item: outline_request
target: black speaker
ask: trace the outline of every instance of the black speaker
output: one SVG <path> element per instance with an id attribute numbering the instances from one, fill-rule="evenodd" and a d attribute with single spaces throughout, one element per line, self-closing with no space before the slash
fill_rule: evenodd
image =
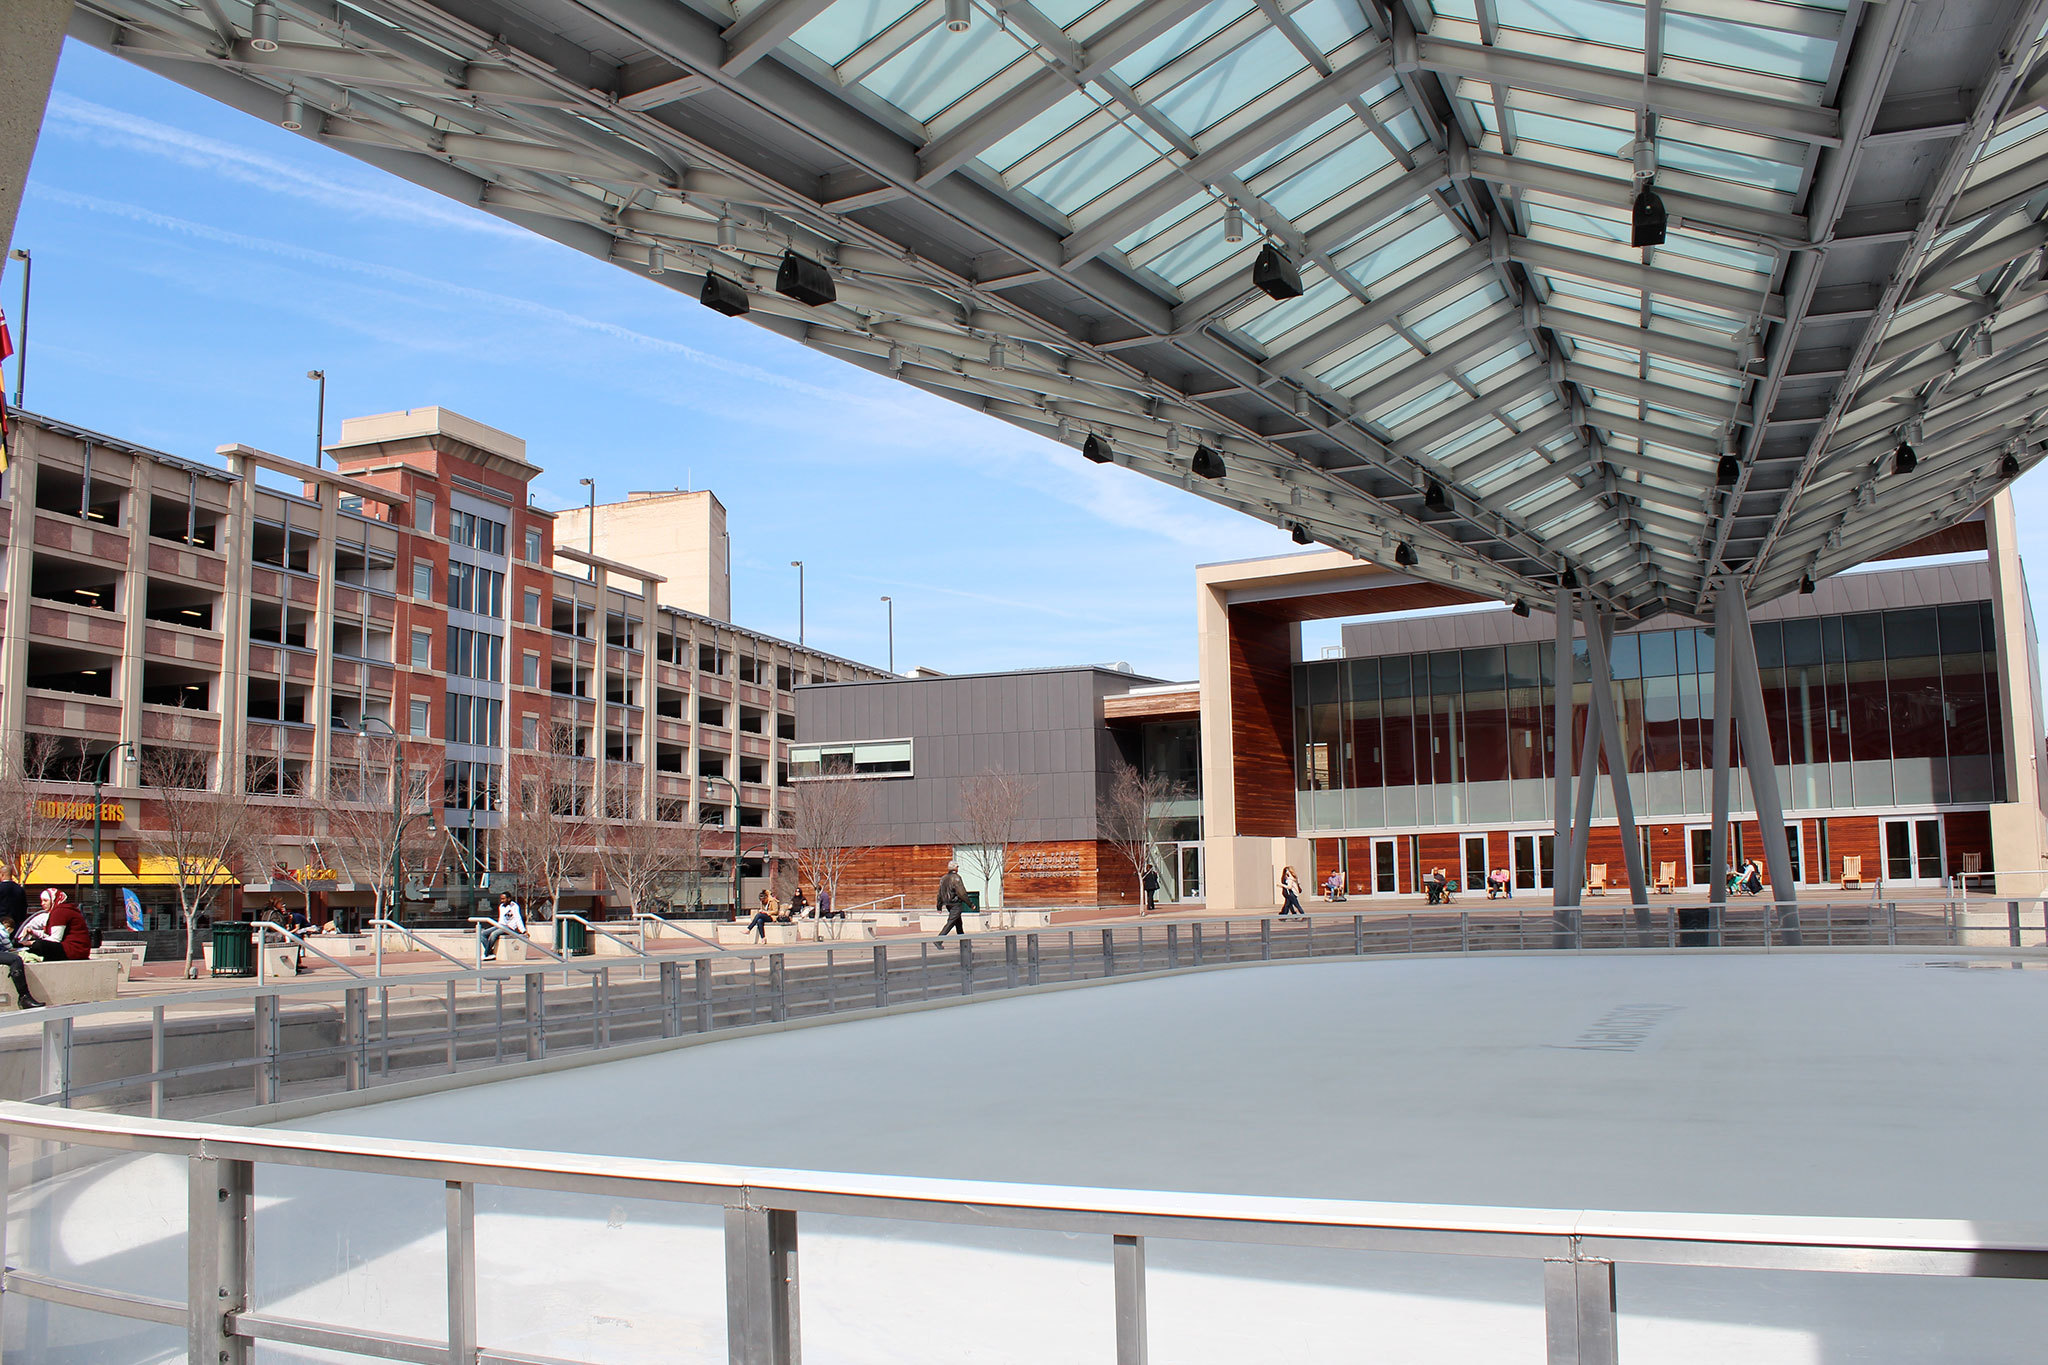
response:
<path id="1" fill-rule="evenodd" d="M 1081 451 L 1085 459 L 1098 464 L 1112 463 L 1113 455 L 1111 446 L 1108 441 L 1094 434 L 1089 434 L 1085 439 Z"/>
<path id="2" fill-rule="evenodd" d="M 1799 590 L 1802 595 L 1813 595 L 1816 591 L 1816 583 L 1810 574 L 1802 577 Z"/>
<path id="3" fill-rule="evenodd" d="M 705 306 L 726 316 L 735 317 L 746 315 L 750 310 L 750 301 L 746 290 L 737 283 L 712 273 L 707 273 L 700 294 L 700 302 Z"/>
<path id="4" fill-rule="evenodd" d="M 1519 617 L 1526 618 L 1530 616 L 1531 610 L 1526 600 L 1518 599 L 1512 605 L 1513 614 Z"/>
<path id="5" fill-rule="evenodd" d="M 1567 589 L 1576 589 L 1580 586 L 1577 574 L 1574 570 L 1568 568 L 1563 571 L 1560 581 L 1561 586 Z"/>
<path id="6" fill-rule="evenodd" d="M 1395 561 L 1397 565 L 1407 567 L 1415 566 L 1418 562 L 1418 557 L 1409 543 L 1400 541 L 1396 546 L 1395 555 Z"/>
<path id="7" fill-rule="evenodd" d="M 1425 496 L 1425 505 L 1428 510 L 1439 513 L 1451 512 L 1451 503 L 1446 491 L 1440 483 L 1431 479 L 1426 485 Z"/>
<path id="8" fill-rule="evenodd" d="M 785 255 L 778 268 L 775 287 L 777 292 L 807 306 L 815 307 L 836 301 L 836 289 L 827 267 L 818 262 L 789 251 Z"/>
<path id="9" fill-rule="evenodd" d="M 1732 486 L 1739 480 L 1741 468 L 1740 460 L 1736 456 L 1727 455 L 1720 458 L 1717 468 L 1717 485 L 1724 487 Z"/>
<path id="10" fill-rule="evenodd" d="M 2001 460 L 2000 473 L 2001 477 L 2009 480 L 2017 478 L 2022 471 L 2021 463 L 2018 457 L 2011 453 L 2006 453 Z"/>
<path id="11" fill-rule="evenodd" d="M 1633 202 L 1631 242 L 1632 247 L 1639 248 L 1663 245 L 1666 241 L 1668 217 L 1665 205 L 1647 181 Z"/>
<path id="12" fill-rule="evenodd" d="M 1226 471 L 1222 457 L 1215 451 L 1204 445 L 1197 447 L 1191 462 L 1191 472 L 1196 475 L 1205 479 L 1215 480 L 1224 477 Z"/>
<path id="13" fill-rule="evenodd" d="M 1314 537 L 1304 523 L 1291 523 L 1290 529 L 1293 542 L 1299 545 L 1310 545 L 1315 543 Z"/>
<path id="14" fill-rule="evenodd" d="M 1899 475 L 1910 474 L 1917 466 L 1917 456 L 1911 445 L 1902 441 L 1895 451 L 1893 463 L 1893 473 Z"/>
<path id="15" fill-rule="evenodd" d="M 1252 275 L 1254 285 L 1276 300 L 1283 300 L 1301 297 L 1303 290 L 1299 269 L 1288 258 L 1268 243 L 1255 260 Z"/>

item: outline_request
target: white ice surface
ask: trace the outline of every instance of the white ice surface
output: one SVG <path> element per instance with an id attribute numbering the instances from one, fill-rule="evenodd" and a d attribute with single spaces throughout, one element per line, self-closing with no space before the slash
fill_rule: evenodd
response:
<path id="1" fill-rule="evenodd" d="M 1260 967 L 1001 1001 L 729 1042 L 344 1111 L 293 1125 L 309 1130 L 760 1165 L 1100 1186 L 1562 1208 L 1912 1216 L 2048 1223 L 2037 1149 L 2048 1111 L 2037 1058 L 2048 1024 L 2048 972 L 1894 957 L 1699 957 L 1509 958 Z M 1158 1242 L 1149 1244 L 1152 1360 L 1167 1365 L 1254 1361 L 1542 1361 L 1541 1270 L 1532 1263 Z M 808 1363 L 1111 1361 L 1109 1250 L 1104 1240 L 807 1216 L 801 1231 L 804 1356 Z M 722 1241 L 716 1212 L 489 1192 L 479 1195 L 481 1314 L 486 1343 L 533 1353 L 622 1362 L 724 1360 Z M 2048 1331 L 2048 1291 L 2025 1284 L 1621 1267 L 1623 1362 L 1807 1364 L 2033 1360 Z M 427 1183 L 260 1171 L 258 1303 L 268 1311 L 437 1336 L 444 1332 L 440 1189 Z M 75 1183 L 59 1199 L 15 1211 L 12 1259 L 113 1286 L 183 1297 L 185 1184 L 179 1164 L 147 1158 Z M 6 1343 L 50 1362 L 181 1359 L 175 1333 L 110 1334 L 58 1309 L 36 1320 L 10 1297 Z M 331 1358 L 265 1350 L 262 1360 Z"/>

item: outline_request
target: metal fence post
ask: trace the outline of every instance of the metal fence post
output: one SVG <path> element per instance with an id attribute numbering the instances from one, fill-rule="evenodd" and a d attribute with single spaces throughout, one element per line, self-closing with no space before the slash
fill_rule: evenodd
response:
<path id="1" fill-rule="evenodd" d="M 1101 931 L 1103 963 L 1103 973 L 1105 977 L 1115 975 L 1117 970 L 1115 949 L 1114 934 L 1112 930 L 1106 928 Z"/>
<path id="2" fill-rule="evenodd" d="M 1148 1356 L 1145 1255 L 1144 1239 L 1138 1236 L 1115 1235 L 1113 1239 L 1113 1261 L 1116 1321 L 1116 1365 L 1146 1365 Z"/>
<path id="3" fill-rule="evenodd" d="M 251 1340 L 234 1335 L 233 1318 L 248 1307 L 252 1232 L 253 1172 L 250 1162 L 195 1157 L 188 1160 L 188 1358 L 194 1362 L 248 1365 L 253 1356 Z"/>
<path id="4" fill-rule="evenodd" d="M 165 1007 L 161 1004 L 151 1007 L 151 1049 L 150 1114 L 153 1119 L 162 1117 L 166 1092 L 163 1074 L 166 1060 Z M 359 1083 L 351 1088 L 359 1088 Z"/>
<path id="5" fill-rule="evenodd" d="M 41 1074 L 41 1094 L 57 1096 L 60 1106 L 69 1107 L 72 1072 L 72 1048 L 73 1018 L 65 1018 L 44 1021 L 42 1033 Z"/>
<path id="6" fill-rule="evenodd" d="M 963 935 L 960 940 L 958 956 L 960 979 L 960 994 L 965 996 L 973 994 L 974 969 L 973 954 L 973 940 Z"/>
<path id="7" fill-rule="evenodd" d="M 367 991 L 364 986 L 345 989 L 343 1007 L 343 1027 L 345 1086 L 350 1091 L 362 1089 L 367 1084 L 368 1066 Z"/>
<path id="8" fill-rule="evenodd" d="M 1546 1259 L 1544 1265 L 1547 1353 L 1547 1365 L 1616 1365 L 1616 1308 L 1612 1262 L 1571 1258 Z"/>
<path id="9" fill-rule="evenodd" d="M 797 1216 L 794 1212 L 741 1206 L 725 1209 L 725 1254 L 729 1359 L 732 1365 L 800 1365 Z"/>
<path id="10" fill-rule="evenodd" d="M 713 1025 L 713 976 L 712 963 L 709 958 L 698 958 L 695 963 L 694 974 L 696 1010 L 696 1028 L 699 1033 L 709 1032 Z"/>
<path id="11" fill-rule="evenodd" d="M 1007 988 L 1014 989 L 1018 987 L 1020 979 L 1019 943 L 1016 934 L 1012 933 L 1005 936 L 1005 977 Z"/>
<path id="12" fill-rule="evenodd" d="M 1041 957 L 1041 947 L 1040 938 L 1037 933 L 1029 933 L 1026 940 L 1026 977 L 1028 985 L 1035 986 L 1040 983 Z"/>
<path id="13" fill-rule="evenodd" d="M 446 1181 L 445 1186 L 446 1208 L 446 1274 L 448 1349 L 449 1360 L 467 1365 L 477 1359 L 478 1342 L 475 1228 L 475 1185 L 459 1181 Z"/>
<path id="14" fill-rule="evenodd" d="M 1469 952 L 1470 948 L 1469 935 L 1469 912 L 1459 911 L 1460 953 L 1464 954 Z"/>
<path id="15" fill-rule="evenodd" d="M 888 980 L 887 949 L 886 945 L 877 944 L 872 951 L 873 1000 L 875 1008 L 885 1008 L 888 1002 Z"/>
<path id="16" fill-rule="evenodd" d="M 1892 902 L 1885 902 L 1887 946 L 1897 946 L 1897 925 L 1896 904 Z"/>
<path id="17" fill-rule="evenodd" d="M 680 962 L 669 960 L 659 963 L 659 982 L 662 1004 L 662 1036 L 667 1039 L 681 1035 L 682 995 L 680 977 Z"/>
<path id="18" fill-rule="evenodd" d="M 268 1104 L 277 1102 L 279 1087 L 279 1054 L 281 1042 L 281 1034 L 276 995 L 266 993 L 255 996 L 253 1021 L 255 1066 L 255 1103 Z"/>
<path id="19" fill-rule="evenodd" d="M 451 979 L 446 985 L 444 1011 L 446 1040 L 445 1045 L 445 1070 L 452 1075 L 457 1069 L 458 1060 L 456 983 Z"/>
<path id="20" fill-rule="evenodd" d="M 543 973 L 529 970 L 524 976 L 524 1015 L 527 1035 L 526 1056 L 527 1060 L 537 1060 L 546 1057 L 545 1001 Z"/>
<path id="21" fill-rule="evenodd" d="M 1199 923 L 1190 925 L 1190 946 L 1193 965 L 1198 966 L 1203 965 L 1203 926 Z"/>
<path id="22" fill-rule="evenodd" d="M 1179 944 L 1178 925 L 1171 923 L 1166 925 L 1167 964 L 1170 969 L 1179 968 Z"/>
<path id="23" fill-rule="evenodd" d="M 771 995 L 770 1015 L 771 1021 L 780 1022 L 788 1018 L 787 1000 L 786 954 L 778 952 L 770 955 L 769 964 L 770 990 Z"/>
<path id="24" fill-rule="evenodd" d="M 1270 960 L 1272 955 L 1271 950 L 1271 938 L 1272 922 L 1270 918 L 1262 918 L 1260 922 L 1260 956 L 1262 961 Z"/>
<path id="25" fill-rule="evenodd" d="M 1353 956 L 1364 956 L 1364 923 L 1362 914 L 1356 914 L 1352 917 L 1353 937 Z"/>
<path id="26" fill-rule="evenodd" d="M 2021 947 L 2020 907 L 2018 900 L 2008 901 L 2008 921 L 2010 946 L 2016 948 Z"/>

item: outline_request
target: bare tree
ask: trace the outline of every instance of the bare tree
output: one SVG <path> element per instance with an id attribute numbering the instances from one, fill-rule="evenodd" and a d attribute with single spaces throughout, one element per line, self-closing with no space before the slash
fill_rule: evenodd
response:
<path id="1" fill-rule="evenodd" d="M 622 813 L 598 844 L 595 857 L 609 887 L 626 900 L 629 912 L 661 902 L 673 902 L 680 891 L 703 870 L 702 829 L 693 823 L 665 823 L 647 818 L 627 779 L 617 779 L 607 785 L 613 790 L 606 806 Z"/>
<path id="2" fill-rule="evenodd" d="M 1036 784 L 1020 775 L 988 769 L 962 782 L 960 796 L 961 822 L 969 849 L 965 859 L 987 888 L 999 888 L 1019 836 L 1024 808 Z"/>
<path id="3" fill-rule="evenodd" d="M 57 780 L 60 741 L 52 735 L 31 732 L 26 736 L 21 753 L 0 752 L 0 875 L 16 881 L 27 881 L 34 858 L 59 850 L 75 828 L 91 820 L 91 801 L 50 791 L 45 784 Z"/>
<path id="4" fill-rule="evenodd" d="M 432 768 L 407 766 L 404 746 L 392 736 L 368 735 L 356 739 L 356 765 L 330 767 L 326 798 L 313 803 L 324 830 L 319 846 L 353 884 L 373 888 L 374 918 L 388 918 L 401 907 L 404 882 L 410 878 L 428 879 L 440 865 L 444 850 L 433 826 Z M 395 864 L 399 886 L 390 885 Z"/>
<path id="5" fill-rule="evenodd" d="M 141 766 L 142 783 L 153 801 L 160 828 L 141 828 L 139 841 L 146 854 L 164 861 L 175 883 L 185 930 L 186 976 L 197 976 L 194 943 L 197 915 L 212 903 L 223 885 L 235 884 L 243 873 L 268 866 L 269 839 L 274 823 L 272 809 L 253 805 L 245 789 L 232 780 L 240 774 L 224 774 L 217 790 L 212 784 L 213 755 L 205 751 L 174 748 L 145 749 Z M 265 760 L 251 760 L 249 785 L 261 787 Z"/>
<path id="6" fill-rule="evenodd" d="M 576 752 L 574 728 L 554 723 L 542 736 L 543 748 L 514 752 L 509 766 L 505 817 L 497 842 L 501 862 L 530 897 L 536 890 L 546 898 L 544 914 L 551 915 L 568 885 L 589 875 L 599 840 L 598 802 L 593 787 L 594 763 Z"/>
<path id="7" fill-rule="evenodd" d="M 829 895 L 835 908 L 840 905 L 839 885 L 849 868 L 870 849 L 863 839 L 868 833 L 869 790 L 860 778 L 824 777 L 799 781 L 793 785 L 790 833 L 799 874 L 820 893 Z"/>
<path id="8" fill-rule="evenodd" d="M 1116 760 L 1098 806 L 1098 836 L 1113 845 L 1131 869 L 1140 886 L 1151 859 L 1158 807 L 1187 796 L 1186 785 L 1158 772 L 1141 772 L 1127 762 Z"/>

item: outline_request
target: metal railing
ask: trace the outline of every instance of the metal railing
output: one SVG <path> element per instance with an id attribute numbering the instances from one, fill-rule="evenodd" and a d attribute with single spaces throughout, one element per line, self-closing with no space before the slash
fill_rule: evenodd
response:
<path id="1" fill-rule="evenodd" d="M 635 910 L 632 917 L 644 925 L 652 923 L 657 940 L 665 933 L 673 933 L 715 951 L 722 947 L 713 939 L 709 939 L 684 927 L 682 922 L 664 917 L 649 911 Z M 643 927 L 643 943 L 645 931 Z"/>
<path id="2" fill-rule="evenodd" d="M 344 962 L 330 955 L 307 941 L 307 937 L 275 923 L 260 920 L 253 922 L 256 980 L 259 985 L 267 984 L 267 967 L 264 955 L 267 934 L 275 933 L 284 942 L 279 946 L 294 945 L 302 952 L 310 952 L 327 963 L 340 969 L 353 978 L 362 979 L 363 974 Z"/>
<path id="3" fill-rule="evenodd" d="M 366 1138 L 65 1112 L 0 1103 L 0 1135 L 100 1152 L 168 1155 L 186 1162 L 188 1294 L 182 1302 L 10 1267 L 0 1283 L 6 1294 L 119 1318 L 186 1328 L 191 1361 L 247 1361 L 252 1343 L 265 1341 L 424 1364 L 531 1361 L 485 1343 L 479 1329 L 477 1191 L 522 1188 L 609 1201 L 630 1199 L 721 1208 L 728 1358 L 740 1365 L 795 1365 L 802 1357 L 798 1246 L 801 1219 L 815 1214 L 1053 1233 L 1102 1240 L 1110 1254 L 1116 1365 L 1148 1365 L 1147 1242 L 1152 1238 L 1340 1250 L 1512 1258 L 1541 1265 L 1547 1365 L 1616 1365 L 1618 1264 L 2039 1281 L 2048 1277 L 2048 1227 L 1991 1228 L 1959 1220 L 1602 1212 L 1106 1190 L 929 1178 L 829 1174 Z M 446 1331 L 432 1338 L 256 1311 L 251 1296 L 266 1249 L 254 1227 L 256 1171 L 286 1167 L 440 1182 L 444 1193 Z M 605 1218 L 603 1202 L 584 1216 Z"/>
<path id="4" fill-rule="evenodd" d="M 454 972 L 208 990 L 150 1006 L 120 1000 L 0 1018 L 0 1050 L 35 1051 L 36 1059 L 14 1071 L 34 1077 L 34 1091 L 7 1098 L 194 1118 L 246 1105 L 334 1093 L 556 1055 L 925 1002 L 1247 962 L 1486 952 L 1722 948 L 1779 951 L 1787 946 L 1778 906 L 1749 900 L 1726 908 L 1704 928 L 1690 927 L 1704 906 L 1611 904 L 1581 909 L 1567 919 L 1551 906 L 1456 908 L 1086 924 L 945 938 L 903 937 L 857 942 L 824 941 L 648 958 L 570 960 L 520 935 L 552 962 L 469 969 Z M 1802 941 L 1811 947 L 2010 948 L 2048 946 L 2048 901 L 1802 903 Z"/>
<path id="5" fill-rule="evenodd" d="M 375 962 L 374 976 L 379 979 L 384 978 L 384 933 L 395 933 L 404 939 L 448 961 L 458 969 L 467 970 L 469 965 L 416 932 L 389 919 L 373 918 L 368 925 L 374 936 L 373 947 Z"/>

